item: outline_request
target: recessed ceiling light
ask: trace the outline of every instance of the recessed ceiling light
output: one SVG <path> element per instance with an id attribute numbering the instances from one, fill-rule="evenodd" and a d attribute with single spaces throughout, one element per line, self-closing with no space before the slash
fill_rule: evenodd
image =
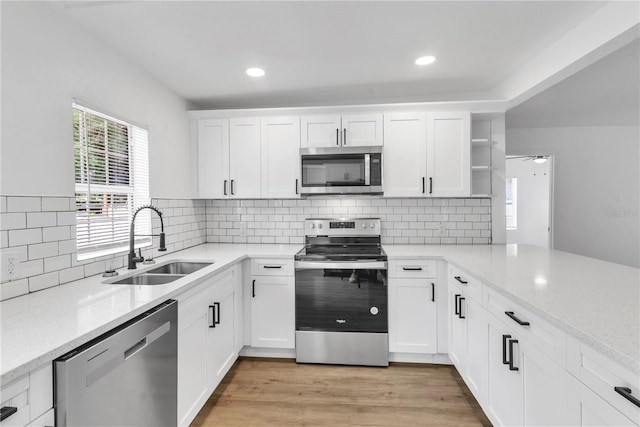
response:
<path id="1" fill-rule="evenodd" d="M 432 64 L 437 59 L 433 56 L 424 56 L 419 58 L 418 57 L 415 61 L 415 64 L 418 65 L 425 65 Z"/>
<path id="2" fill-rule="evenodd" d="M 265 75 L 265 71 L 263 69 L 259 68 L 248 68 L 246 71 L 247 75 L 254 77 L 260 77 Z"/>

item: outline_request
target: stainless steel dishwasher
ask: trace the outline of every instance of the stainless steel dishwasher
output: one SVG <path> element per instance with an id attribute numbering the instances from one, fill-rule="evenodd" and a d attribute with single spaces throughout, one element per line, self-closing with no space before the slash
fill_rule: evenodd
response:
<path id="1" fill-rule="evenodd" d="M 177 422 L 177 300 L 168 300 L 80 347 L 54 360 L 55 390 L 55 412 L 56 426 L 83 426 L 175 426 Z"/>

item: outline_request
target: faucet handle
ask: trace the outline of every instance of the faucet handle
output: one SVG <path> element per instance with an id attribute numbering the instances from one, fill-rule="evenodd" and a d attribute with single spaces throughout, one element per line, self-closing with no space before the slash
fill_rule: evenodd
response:
<path id="1" fill-rule="evenodd" d="M 139 248 L 138 251 L 138 262 L 142 262 L 144 261 L 144 257 L 143 257 L 141 252 L 141 248 Z"/>

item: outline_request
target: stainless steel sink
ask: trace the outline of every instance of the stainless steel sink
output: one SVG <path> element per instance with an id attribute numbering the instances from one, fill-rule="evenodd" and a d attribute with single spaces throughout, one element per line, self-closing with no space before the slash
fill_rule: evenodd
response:
<path id="1" fill-rule="evenodd" d="M 152 274 L 175 274 L 184 275 L 192 273 L 208 266 L 213 263 L 207 262 L 172 262 L 152 269 L 146 272 Z"/>
<path id="2" fill-rule="evenodd" d="M 111 283 L 115 285 L 119 284 L 126 285 L 160 285 L 172 282 L 181 278 L 187 274 L 157 274 L 143 273 L 141 274 L 122 279 Z"/>

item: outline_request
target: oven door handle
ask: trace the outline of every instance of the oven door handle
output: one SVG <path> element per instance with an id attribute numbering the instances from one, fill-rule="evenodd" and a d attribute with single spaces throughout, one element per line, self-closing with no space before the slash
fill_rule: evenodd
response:
<path id="1" fill-rule="evenodd" d="M 333 262 L 311 261 L 295 261 L 295 269 L 372 269 L 387 270 L 387 261 L 372 261 L 350 262 Z"/>

